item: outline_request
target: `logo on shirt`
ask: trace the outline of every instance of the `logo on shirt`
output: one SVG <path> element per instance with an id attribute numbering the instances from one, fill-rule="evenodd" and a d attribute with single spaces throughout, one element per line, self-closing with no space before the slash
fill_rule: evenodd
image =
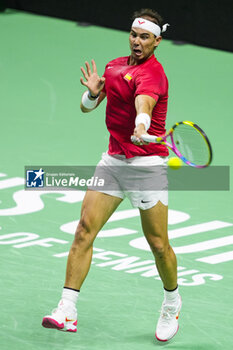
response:
<path id="1" fill-rule="evenodd" d="M 132 77 L 128 72 L 124 77 L 125 80 L 129 81 L 133 78 Z"/>

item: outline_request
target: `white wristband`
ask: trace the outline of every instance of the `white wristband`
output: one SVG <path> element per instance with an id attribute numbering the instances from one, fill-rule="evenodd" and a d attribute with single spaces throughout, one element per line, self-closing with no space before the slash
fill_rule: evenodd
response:
<path id="1" fill-rule="evenodd" d="M 141 113 L 137 115 L 135 121 L 135 125 L 137 126 L 142 123 L 143 125 L 144 123 L 146 131 L 148 130 L 150 126 L 151 120 L 150 116 L 146 113 Z"/>
<path id="2" fill-rule="evenodd" d="M 90 109 L 90 110 L 95 108 L 98 102 L 99 97 L 93 100 L 92 101 L 89 97 L 89 92 L 87 91 L 85 91 L 82 97 L 82 101 L 81 99 L 82 104 L 85 108 Z"/>

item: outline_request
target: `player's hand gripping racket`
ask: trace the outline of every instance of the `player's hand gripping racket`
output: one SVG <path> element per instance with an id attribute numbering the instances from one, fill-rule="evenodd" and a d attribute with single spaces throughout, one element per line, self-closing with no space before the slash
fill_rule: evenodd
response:
<path id="1" fill-rule="evenodd" d="M 166 145 L 169 148 L 185 163 L 190 166 L 198 168 L 204 168 L 211 164 L 212 158 L 212 150 L 211 145 L 204 131 L 196 124 L 190 121 L 183 121 L 181 122 L 177 122 L 169 131 L 165 136 L 159 137 L 152 135 L 144 134 L 146 135 L 141 135 L 141 139 L 146 142 L 158 143 Z M 131 136 L 131 140 L 133 143 L 136 139 L 135 136 Z"/>

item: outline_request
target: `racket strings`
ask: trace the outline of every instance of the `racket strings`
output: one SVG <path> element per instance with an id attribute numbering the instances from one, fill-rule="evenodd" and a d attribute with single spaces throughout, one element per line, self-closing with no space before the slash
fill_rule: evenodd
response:
<path id="1" fill-rule="evenodd" d="M 190 125 L 184 124 L 179 124 L 175 129 L 173 133 L 173 139 L 175 146 L 182 156 L 186 158 L 187 160 L 195 165 L 203 166 L 208 164 L 210 160 L 210 150 L 207 142 L 204 135 L 194 127 Z"/>

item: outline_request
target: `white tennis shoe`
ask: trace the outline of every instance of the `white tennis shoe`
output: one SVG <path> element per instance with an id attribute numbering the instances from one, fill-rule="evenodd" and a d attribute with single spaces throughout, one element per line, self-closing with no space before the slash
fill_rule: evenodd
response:
<path id="1" fill-rule="evenodd" d="M 155 334 L 156 338 L 160 341 L 165 342 L 171 339 L 177 333 L 179 328 L 178 319 L 182 304 L 181 297 L 179 296 L 178 304 L 174 305 L 165 304 L 165 302 L 163 302 L 159 320 L 158 321 Z"/>
<path id="2" fill-rule="evenodd" d="M 76 307 L 69 303 L 63 300 L 62 299 L 59 303 L 57 308 L 53 310 L 51 315 L 47 315 L 43 318 L 42 322 L 42 326 L 46 328 L 51 328 L 63 331 L 76 332 L 77 330 L 77 312 Z"/>

